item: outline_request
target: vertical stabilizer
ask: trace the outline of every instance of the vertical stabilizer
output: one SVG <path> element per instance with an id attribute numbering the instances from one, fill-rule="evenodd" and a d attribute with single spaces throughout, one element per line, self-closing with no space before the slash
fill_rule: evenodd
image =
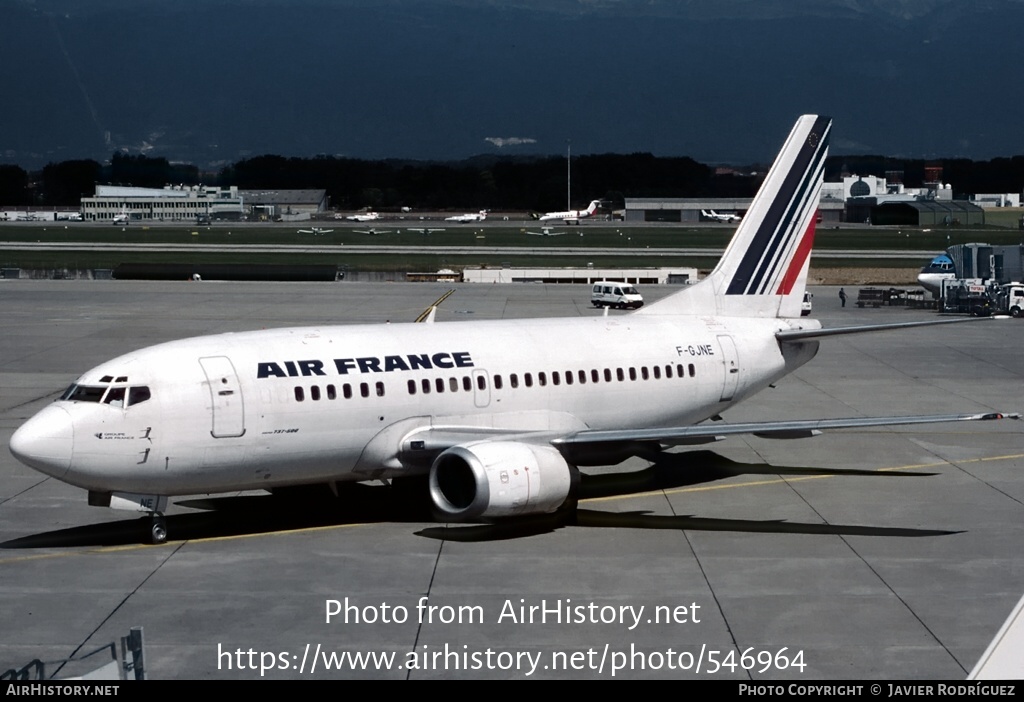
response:
<path id="1" fill-rule="evenodd" d="M 746 214 L 743 218 L 719 263 L 709 276 L 696 285 L 643 308 L 635 314 L 714 314 L 726 316 L 773 317 L 799 317 L 815 230 L 817 211 L 831 126 L 831 118 L 814 115 L 804 115 L 798 119 Z"/>

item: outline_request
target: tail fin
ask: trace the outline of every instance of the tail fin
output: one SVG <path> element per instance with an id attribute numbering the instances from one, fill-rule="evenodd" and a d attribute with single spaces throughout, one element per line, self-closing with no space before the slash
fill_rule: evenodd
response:
<path id="1" fill-rule="evenodd" d="M 635 314 L 691 314 L 762 317 L 799 317 L 815 230 L 816 217 L 831 126 L 830 117 L 805 115 L 798 119 L 746 214 L 739 225 L 722 258 L 709 276 L 696 285 L 641 309 Z"/>
<path id="2" fill-rule="evenodd" d="M 600 200 L 593 200 L 589 205 L 586 211 L 586 215 L 593 215 L 598 208 L 600 204 Z"/>

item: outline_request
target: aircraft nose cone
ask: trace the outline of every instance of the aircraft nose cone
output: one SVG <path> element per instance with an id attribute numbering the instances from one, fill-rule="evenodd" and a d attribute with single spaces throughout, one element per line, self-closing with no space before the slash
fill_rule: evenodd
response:
<path id="1" fill-rule="evenodd" d="M 62 478 L 70 466 L 73 452 L 73 427 L 70 414 L 64 409 L 55 405 L 50 405 L 31 418 L 16 431 L 10 441 L 10 452 L 24 464 L 54 477 Z"/>

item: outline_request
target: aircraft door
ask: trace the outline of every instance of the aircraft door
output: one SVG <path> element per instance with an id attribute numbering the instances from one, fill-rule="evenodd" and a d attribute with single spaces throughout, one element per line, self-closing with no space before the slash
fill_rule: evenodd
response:
<path id="1" fill-rule="evenodd" d="M 737 348 L 734 341 L 730 335 L 718 335 L 719 343 L 723 354 L 724 368 L 724 380 L 722 393 L 720 401 L 724 402 L 732 400 L 736 392 L 738 386 L 740 373 Z"/>
<path id="2" fill-rule="evenodd" d="M 244 407 L 240 384 L 234 368 L 229 358 L 221 356 L 200 358 L 199 361 L 207 377 L 211 400 L 212 422 L 211 435 L 216 438 L 240 437 L 245 433 L 244 418 Z"/>
<path id="3" fill-rule="evenodd" d="M 472 371 L 472 379 L 474 390 L 474 398 L 475 406 L 479 408 L 488 407 L 490 400 L 490 381 L 487 371 L 478 369 Z"/>

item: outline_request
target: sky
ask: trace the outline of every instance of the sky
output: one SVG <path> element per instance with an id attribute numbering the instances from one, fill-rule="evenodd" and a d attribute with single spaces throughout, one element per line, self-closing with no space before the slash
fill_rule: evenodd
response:
<path id="1" fill-rule="evenodd" d="M 161 156 L 211 169 L 264 153 L 301 157 L 324 155 L 373 159 L 457 160 L 481 154 L 652 153 L 659 156 L 688 156 L 705 163 L 739 165 L 770 162 L 799 113 L 828 114 L 834 118 L 832 152 L 902 157 L 987 159 L 1024 153 L 1021 132 L 1024 0 L 375 0 L 0 0 L 0 87 L 0 162 L 31 168 L 74 158 L 109 159 L 114 151 Z"/>

